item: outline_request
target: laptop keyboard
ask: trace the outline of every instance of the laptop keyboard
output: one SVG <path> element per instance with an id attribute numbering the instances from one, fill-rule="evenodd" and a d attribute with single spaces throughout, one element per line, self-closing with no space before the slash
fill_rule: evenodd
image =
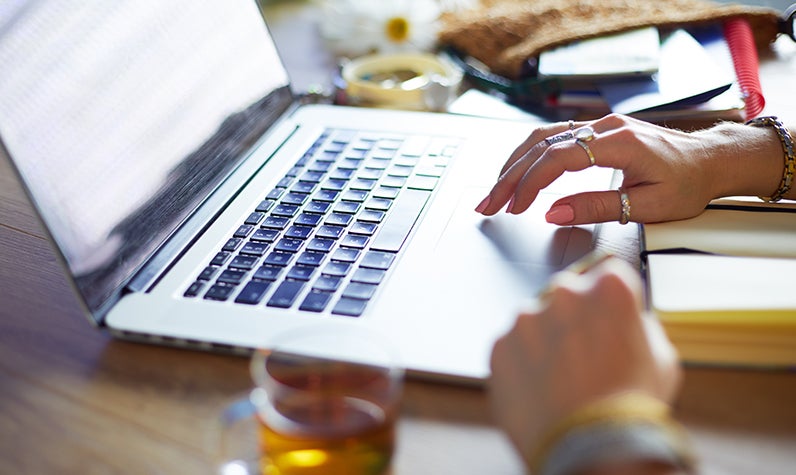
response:
<path id="1" fill-rule="evenodd" d="M 251 212 L 184 293 L 185 297 L 289 309 L 318 313 L 329 311 L 336 315 L 360 316 L 393 265 L 407 237 L 456 151 L 460 139 L 445 137 L 411 136 L 372 133 L 341 129 L 330 129 L 323 132 L 291 169 Z"/>

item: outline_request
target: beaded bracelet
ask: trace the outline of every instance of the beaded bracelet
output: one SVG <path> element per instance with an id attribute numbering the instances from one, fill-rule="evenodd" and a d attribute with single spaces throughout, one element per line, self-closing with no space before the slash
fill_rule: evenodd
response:
<path id="1" fill-rule="evenodd" d="M 775 202 L 780 200 L 790 189 L 792 185 L 796 166 L 796 158 L 794 155 L 794 143 L 790 133 L 783 123 L 777 118 L 773 116 L 766 116 L 753 119 L 746 122 L 747 125 L 756 126 L 769 126 L 773 127 L 777 134 L 782 146 L 784 153 L 784 165 L 783 176 L 777 190 L 769 197 L 759 197 L 766 202 Z"/>

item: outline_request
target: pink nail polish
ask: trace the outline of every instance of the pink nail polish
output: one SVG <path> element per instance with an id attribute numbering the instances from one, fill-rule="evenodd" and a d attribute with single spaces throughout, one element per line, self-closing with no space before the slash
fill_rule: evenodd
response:
<path id="1" fill-rule="evenodd" d="M 567 224 L 574 220 L 574 209 L 569 205 L 559 205 L 555 206 L 548 211 L 545 216 L 547 222 L 560 225 Z"/>
<path id="2" fill-rule="evenodd" d="M 507 213 L 512 213 L 515 200 L 515 198 L 513 195 L 508 203 L 506 210 Z"/>
<path id="3" fill-rule="evenodd" d="M 488 207 L 491 201 L 491 196 L 489 195 L 485 197 L 475 209 L 476 212 L 481 213 Z"/>

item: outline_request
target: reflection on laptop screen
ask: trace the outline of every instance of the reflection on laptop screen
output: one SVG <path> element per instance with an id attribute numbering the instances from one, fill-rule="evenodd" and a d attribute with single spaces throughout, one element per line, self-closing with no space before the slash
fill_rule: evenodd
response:
<path id="1" fill-rule="evenodd" d="M 70 1 L 10 2 L 0 7 L 0 132 L 5 147 L 30 190 L 90 309 L 97 309 L 125 281 L 205 196 L 237 165 L 246 150 L 291 102 L 287 75 L 270 40 L 255 0 L 212 0 L 146 1 L 146 5 L 130 0 L 112 1 Z"/>

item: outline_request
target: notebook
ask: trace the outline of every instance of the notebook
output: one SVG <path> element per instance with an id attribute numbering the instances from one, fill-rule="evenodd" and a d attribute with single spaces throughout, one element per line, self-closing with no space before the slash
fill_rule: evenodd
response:
<path id="1" fill-rule="evenodd" d="M 472 211 L 492 186 L 505 159 L 538 123 L 428 113 L 300 104 L 255 0 L 183 0 L 168 2 L 82 2 L 69 7 L 59 2 L 13 2 L 0 9 L 0 134 L 4 147 L 44 224 L 92 324 L 122 339 L 205 350 L 247 354 L 252 348 L 272 346 L 285 332 L 314 328 L 365 328 L 390 339 L 409 375 L 444 381 L 481 383 L 489 374 L 489 355 L 493 341 L 510 327 L 518 310 L 544 286 L 550 274 L 589 252 L 598 229 L 594 226 L 558 227 L 544 223 L 544 211 L 564 193 L 608 188 L 613 171 L 596 167 L 567 175 L 544 191 L 527 213 L 486 218 Z"/>

